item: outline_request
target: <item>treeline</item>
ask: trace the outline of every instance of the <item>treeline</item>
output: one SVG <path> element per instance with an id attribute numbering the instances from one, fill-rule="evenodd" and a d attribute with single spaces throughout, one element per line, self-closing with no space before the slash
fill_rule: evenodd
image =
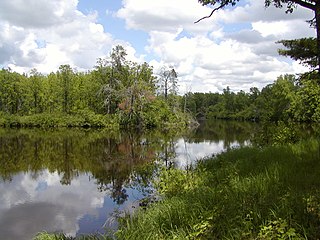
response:
<path id="1" fill-rule="evenodd" d="M 198 118 L 203 118 L 210 119 L 214 118 L 219 119 L 231 119 L 257 121 L 282 121 L 311 122 L 320 122 L 320 91 L 319 78 L 316 73 L 310 73 L 297 77 L 290 75 L 281 76 L 272 84 L 266 86 L 260 91 L 257 87 L 252 87 L 249 92 L 241 91 L 237 93 L 232 92 L 228 86 L 222 93 L 191 93 L 185 94 L 183 101 L 185 110 L 190 112 Z"/>
<path id="2" fill-rule="evenodd" d="M 7 69 L 0 70 L 0 125 L 21 126 L 104 126 L 117 125 L 129 127 L 150 128 L 158 127 L 165 128 L 178 123 L 183 123 L 185 119 L 179 108 L 168 102 L 174 102 L 167 97 L 169 87 L 174 87 L 177 75 L 165 75 L 170 69 L 163 70 L 160 78 L 155 77 L 152 68 L 146 63 L 140 64 L 126 60 L 126 50 L 121 46 L 116 46 L 106 58 L 99 58 L 94 69 L 87 72 L 78 72 L 69 65 L 61 65 L 57 71 L 45 76 L 33 68 L 29 74 L 20 74 Z M 170 98 L 175 98 L 175 91 L 169 91 Z M 166 81 L 166 89 L 160 88 L 162 81 Z"/>

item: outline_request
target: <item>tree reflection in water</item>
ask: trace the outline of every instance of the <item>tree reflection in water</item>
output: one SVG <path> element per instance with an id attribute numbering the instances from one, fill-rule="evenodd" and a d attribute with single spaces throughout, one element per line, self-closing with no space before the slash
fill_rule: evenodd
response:
<path id="1" fill-rule="evenodd" d="M 55 222 L 42 227 L 36 231 L 50 230 L 52 226 L 66 226 L 67 220 L 70 234 L 76 231 L 84 232 L 90 217 L 97 208 L 106 209 L 105 205 L 112 203 L 115 211 L 117 211 L 116 207 L 131 204 L 133 191 L 139 192 L 138 200 L 152 191 L 151 179 L 157 174 L 158 165 L 168 167 L 182 167 L 181 161 L 191 163 L 195 160 L 224 150 L 236 145 L 245 145 L 255 133 L 257 125 L 216 121 L 206 123 L 195 130 L 181 135 L 172 133 L 162 134 L 158 132 L 140 133 L 113 133 L 106 130 L 82 130 L 72 129 L 56 130 L 24 129 L 0 129 L 0 181 L 0 199 L 5 207 L 0 210 L 0 215 L 10 214 L 17 207 L 29 210 L 25 211 L 26 220 L 33 207 L 39 206 L 45 209 L 50 208 L 55 216 L 46 216 L 46 220 L 51 217 Z M 47 221 L 39 218 L 39 227 Z M 18 194 L 22 194 L 26 198 L 24 199 Z M 107 220 L 103 218 L 101 225 Z M 77 221 L 73 226 L 71 221 Z M 30 227 L 25 231 L 32 231 Z M 7 202 L 8 196 L 12 198 Z M 13 187 L 9 192 L 8 187 Z M 68 231 L 64 227 L 62 231 Z M 10 235 L 12 239 L 16 235 Z M 34 179 L 31 183 L 29 178 Z M 82 225 L 81 221 L 87 223 Z"/>
<path id="2" fill-rule="evenodd" d="M 0 135 L 0 176 L 5 181 L 11 181 L 13 176 L 21 172 L 31 172 L 35 179 L 45 168 L 52 172 L 58 172 L 61 184 L 66 185 L 70 185 L 73 179 L 84 173 L 89 175 L 91 181 L 94 179 L 100 191 L 109 191 L 111 196 L 118 205 L 122 203 L 128 198 L 124 185 L 133 184 L 136 180 L 141 184 L 141 179 L 147 185 L 148 177 L 152 175 L 145 171 L 145 164 L 151 164 L 156 158 L 156 154 L 157 148 L 154 140 L 138 134 L 106 134 L 106 132 L 98 131 L 67 130 L 63 131 L 51 131 L 47 132 L 38 130 L 1 130 Z M 142 175 L 139 174 L 140 169 Z"/>

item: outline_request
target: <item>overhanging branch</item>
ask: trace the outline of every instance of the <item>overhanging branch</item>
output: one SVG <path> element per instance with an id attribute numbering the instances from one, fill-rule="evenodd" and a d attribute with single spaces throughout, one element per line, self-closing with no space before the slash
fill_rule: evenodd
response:
<path id="1" fill-rule="evenodd" d="M 221 9 L 227 5 L 227 3 L 225 3 L 219 6 L 220 7 L 215 8 L 211 11 L 210 15 L 203 17 L 198 20 L 194 22 L 195 24 L 207 18 L 210 18 L 213 14 L 214 12 L 220 9 Z"/>
<path id="2" fill-rule="evenodd" d="M 309 9 L 315 11 L 315 3 L 314 5 L 311 3 L 301 0 L 294 0 L 291 2 L 293 2 L 301 6 Z"/>

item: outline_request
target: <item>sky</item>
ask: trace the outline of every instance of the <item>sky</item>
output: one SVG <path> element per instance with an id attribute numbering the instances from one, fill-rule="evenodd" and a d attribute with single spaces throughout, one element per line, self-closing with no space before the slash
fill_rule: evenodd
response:
<path id="1" fill-rule="evenodd" d="M 114 46 L 123 45 L 128 54 L 127 59 L 141 63 L 148 62 L 157 74 L 162 66 L 173 66 L 178 74 L 179 92 L 221 92 L 228 86 L 235 92 L 242 90 L 247 91 L 252 87 L 261 88 L 275 81 L 279 75 L 294 74 L 308 70 L 297 62 L 279 55 L 277 51 L 281 46 L 277 41 L 284 39 L 292 39 L 315 36 L 315 32 L 306 21 L 313 18 L 312 11 L 298 6 L 293 14 L 286 14 L 285 9 L 265 8 L 263 0 L 241 0 L 238 5 L 215 12 L 212 17 L 195 24 L 196 20 L 209 14 L 212 8 L 199 4 L 197 0 L 58 0 L 0 0 L 0 68 L 9 68 L 20 73 L 28 73 L 33 68 L 44 74 L 57 71 L 60 65 L 68 64 L 79 71 L 93 70 L 98 58 L 107 57 Z"/>

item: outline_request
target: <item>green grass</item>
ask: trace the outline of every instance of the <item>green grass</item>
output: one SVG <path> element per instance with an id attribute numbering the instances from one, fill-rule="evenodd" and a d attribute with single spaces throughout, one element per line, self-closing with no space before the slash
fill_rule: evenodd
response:
<path id="1" fill-rule="evenodd" d="M 249 147 L 228 151 L 213 158 L 201 161 L 196 168 L 189 172 L 173 169 L 162 171 L 156 185 L 158 190 L 165 197 L 162 201 L 152 205 L 145 210 L 141 210 L 132 215 L 119 220 L 121 226 L 117 234 L 118 239 L 320 239 L 320 145 L 318 140 L 309 140 L 300 143 L 260 148 Z"/>
<path id="2" fill-rule="evenodd" d="M 110 128 L 115 130 L 119 129 L 119 124 L 117 118 L 113 115 L 106 115 L 96 114 L 90 111 L 79 111 L 74 114 L 51 114 L 47 113 L 35 114 L 26 116 L 12 115 L 0 115 L 0 127 L 13 127 L 36 128 L 47 128 L 70 127 L 79 127 L 91 128 L 89 127 L 98 128 Z"/>
<path id="3" fill-rule="evenodd" d="M 63 234 L 52 234 L 44 232 L 40 232 L 42 233 L 37 234 L 37 236 L 32 239 L 35 240 L 68 240 L 72 238 L 66 236 Z"/>
<path id="4" fill-rule="evenodd" d="M 65 234 L 61 233 L 54 233 L 40 232 L 42 233 L 38 233 L 37 236 L 34 237 L 33 240 L 110 240 L 111 238 L 107 236 L 101 235 L 103 234 L 89 235 L 85 235 L 77 237 L 66 236 Z"/>

